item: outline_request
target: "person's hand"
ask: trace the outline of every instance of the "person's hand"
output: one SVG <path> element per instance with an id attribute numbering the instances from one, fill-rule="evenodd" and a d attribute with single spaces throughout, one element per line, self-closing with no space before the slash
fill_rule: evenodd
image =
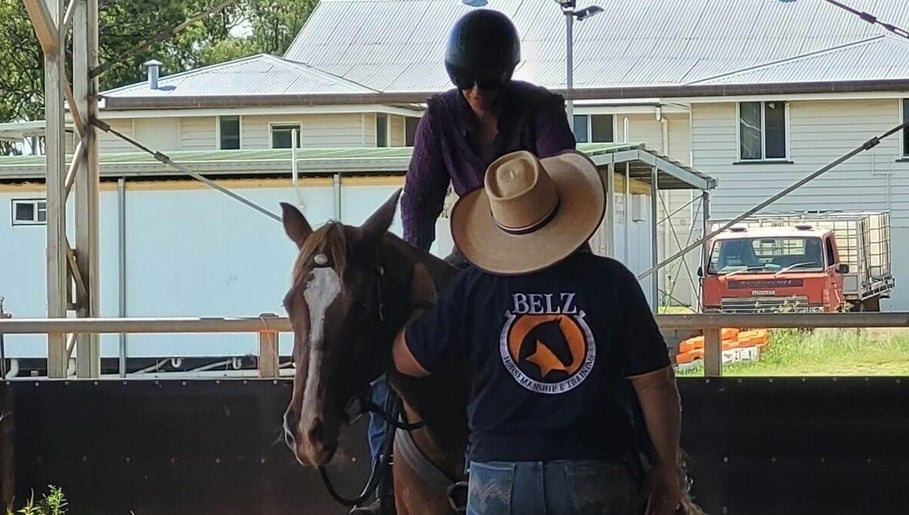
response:
<path id="1" fill-rule="evenodd" d="M 681 492 L 677 467 L 670 465 L 659 464 L 650 469 L 644 482 L 642 492 L 642 498 L 645 503 L 644 515 L 672 515 L 676 513 L 680 504 Z"/>

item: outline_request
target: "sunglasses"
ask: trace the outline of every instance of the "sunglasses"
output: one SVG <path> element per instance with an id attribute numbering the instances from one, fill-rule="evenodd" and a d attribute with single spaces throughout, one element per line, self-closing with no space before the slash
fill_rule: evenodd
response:
<path id="1" fill-rule="evenodd" d="M 458 89 L 463 90 L 469 90 L 475 87 L 480 90 L 491 91 L 501 89 L 504 83 L 501 79 L 477 79 L 462 77 L 458 77 L 454 82 Z"/>

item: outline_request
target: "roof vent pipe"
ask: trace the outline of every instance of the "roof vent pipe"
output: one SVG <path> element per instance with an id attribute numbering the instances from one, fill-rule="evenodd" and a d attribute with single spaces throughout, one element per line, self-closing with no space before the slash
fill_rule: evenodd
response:
<path id="1" fill-rule="evenodd" d="M 151 60 L 143 64 L 147 67 L 148 83 L 150 89 L 154 90 L 158 89 L 158 83 L 160 67 L 163 63 L 156 60 Z"/>

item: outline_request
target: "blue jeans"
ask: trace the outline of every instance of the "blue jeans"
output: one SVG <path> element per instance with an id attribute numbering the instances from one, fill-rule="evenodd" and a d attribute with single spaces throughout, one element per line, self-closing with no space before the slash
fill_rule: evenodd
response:
<path id="1" fill-rule="evenodd" d="M 382 446 L 385 435 L 385 420 L 381 417 L 370 411 L 370 420 L 368 428 L 368 435 L 370 450 L 373 462 L 377 460 L 382 451 Z M 371 394 L 371 401 L 376 404 L 381 408 L 384 408 L 388 393 L 388 386 L 384 375 L 379 377 L 376 381 L 372 383 Z"/>
<path id="2" fill-rule="evenodd" d="M 629 466 L 621 461 L 576 460 L 546 462 L 492 462 L 482 463 L 470 462 L 467 515 L 579 515 L 586 514 L 609 515 L 628 515 L 640 513 L 638 498 L 638 487 Z"/>

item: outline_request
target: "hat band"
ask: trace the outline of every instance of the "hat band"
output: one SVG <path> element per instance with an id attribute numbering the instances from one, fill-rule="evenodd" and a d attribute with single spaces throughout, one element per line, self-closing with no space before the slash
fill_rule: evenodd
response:
<path id="1" fill-rule="evenodd" d="M 560 196 L 548 214 L 538 221 L 526 226 L 516 228 L 503 225 L 496 220 L 496 224 L 500 229 L 509 234 L 516 235 L 524 235 L 538 230 L 553 220 L 558 213 L 561 201 Z"/>

